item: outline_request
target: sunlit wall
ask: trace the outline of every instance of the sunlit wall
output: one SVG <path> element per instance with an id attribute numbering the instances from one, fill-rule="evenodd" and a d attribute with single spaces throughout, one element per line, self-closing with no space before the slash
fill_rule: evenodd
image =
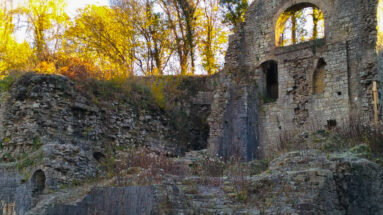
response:
<path id="1" fill-rule="evenodd" d="M 378 88 L 379 86 L 380 113 L 383 113 L 383 105 L 382 107 L 383 101 L 383 0 L 379 0 L 378 6 L 377 9 L 377 34 L 378 32 L 377 39 L 377 45 L 376 45 L 378 60 Z"/>

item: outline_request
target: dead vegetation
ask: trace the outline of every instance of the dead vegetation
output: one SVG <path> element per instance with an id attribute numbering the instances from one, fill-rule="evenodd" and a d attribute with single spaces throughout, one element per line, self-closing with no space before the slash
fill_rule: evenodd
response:
<path id="1" fill-rule="evenodd" d="M 383 125 L 377 125 L 365 124 L 363 119 L 356 114 L 352 114 L 352 117 L 351 117 L 340 124 L 333 127 L 324 128 L 318 125 L 314 125 L 308 126 L 308 128 L 304 130 L 288 131 L 283 130 L 279 136 L 278 152 L 282 153 L 292 151 L 302 151 L 314 149 L 320 150 L 324 152 L 338 152 L 347 151 L 353 148 L 363 145 L 367 146 L 376 156 L 383 154 Z"/>

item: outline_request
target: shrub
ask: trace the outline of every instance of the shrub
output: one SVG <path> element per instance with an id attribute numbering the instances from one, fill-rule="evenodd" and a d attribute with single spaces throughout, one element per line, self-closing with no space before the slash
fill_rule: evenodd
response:
<path id="1" fill-rule="evenodd" d="M 114 173 L 115 176 L 121 177 L 129 175 L 138 175 L 139 179 L 137 183 L 142 184 L 148 183 L 152 181 L 159 181 L 166 174 L 174 174 L 176 170 L 172 160 L 167 157 L 163 154 L 159 154 L 152 151 L 146 148 L 130 148 L 119 154 L 119 155 L 115 162 Z"/>
<path id="2" fill-rule="evenodd" d="M 94 65 L 94 64 L 88 61 L 81 59 L 77 57 L 71 57 L 67 58 L 58 59 L 55 65 L 58 69 L 57 68 L 57 73 L 68 77 L 72 79 L 79 80 L 86 80 L 90 78 L 104 78 L 100 72 Z"/>

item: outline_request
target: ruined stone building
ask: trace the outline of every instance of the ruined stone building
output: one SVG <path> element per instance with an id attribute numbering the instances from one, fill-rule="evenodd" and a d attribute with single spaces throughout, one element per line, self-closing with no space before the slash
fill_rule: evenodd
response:
<path id="1" fill-rule="evenodd" d="M 362 121 L 359 123 L 371 123 L 381 118 L 382 89 L 383 63 L 382 45 L 383 31 L 383 2 L 379 0 L 256 0 L 250 6 L 245 17 L 245 22 L 231 38 L 229 48 L 227 52 L 225 69 L 220 80 L 223 86 L 215 92 L 215 98 L 212 108 L 213 112 L 210 118 L 210 132 L 209 143 L 211 152 L 227 155 L 238 153 L 249 159 L 275 151 L 280 138 L 286 138 L 282 135 L 290 132 L 340 126 L 351 120 Z M 374 85 L 378 87 L 378 92 L 373 92 Z M 304 21 L 298 20 L 303 17 Z"/>
<path id="2" fill-rule="evenodd" d="M 101 89 L 79 89 L 74 82 L 63 76 L 30 74 L 25 75 L 12 85 L 7 92 L 1 92 L 0 108 L 0 209 L 9 208 L 19 214 L 24 214 L 36 206 L 39 198 L 52 191 L 95 177 L 102 173 L 102 161 L 121 149 L 133 146 L 145 146 L 156 152 L 180 157 L 187 151 L 198 150 L 208 148 L 210 152 L 227 158 L 233 155 L 240 155 L 245 161 L 270 155 L 279 150 L 279 143 L 289 135 L 320 129 L 344 126 L 352 120 L 364 125 L 382 122 L 383 83 L 383 0 L 254 0 L 246 14 L 246 20 L 230 39 L 224 71 L 211 77 L 185 77 L 180 87 L 182 92 L 177 91 L 175 110 L 170 114 L 152 104 L 153 97 L 148 97 L 145 90 L 136 89 L 133 95 L 116 97 L 110 96 Z M 380 185 L 382 176 L 377 174 L 370 176 Z M 368 203 L 371 196 L 365 191 L 361 198 Z M 136 188 L 127 188 L 129 195 L 136 196 Z M 115 190 L 108 190 L 104 195 L 109 199 L 114 200 L 110 193 Z M 119 201 L 115 201 L 110 207 L 118 207 Z M 359 172 L 355 181 L 352 177 L 349 182 L 359 181 Z M 177 82 L 168 78 L 169 85 Z M 152 197 L 152 190 L 144 191 Z M 350 190 L 352 194 L 362 192 Z M 142 202 L 140 198 L 135 198 L 137 202 Z M 359 190 L 360 184 L 354 184 Z M 328 201 L 324 201 L 323 205 L 328 205 Z M 93 91 L 90 97 L 88 91 Z"/>

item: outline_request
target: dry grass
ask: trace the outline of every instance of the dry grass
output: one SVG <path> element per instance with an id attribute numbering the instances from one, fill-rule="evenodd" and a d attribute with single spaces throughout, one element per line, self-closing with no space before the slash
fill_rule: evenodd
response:
<path id="1" fill-rule="evenodd" d="M 132 148 L 123 153 L 120 154 L 115 162 L 115 166 L 113 174 L 117 177 L 117 184 L 121 185 L 125 182 L 122 178 L 131 176 L 138 184 L 145 184 L 160 183 L 165 175 L 170 174 L 176 174 L 177 169 L 174 164 L 173 161 L 164 154 L 159 154 L 152 151 L 146 148 L 139 148 L 141 149 Z"/>
<path id="2" fill-rule="evenodd" d="M 363 118 L 356 114 L 352 114 L 351 117 L 333 128 L 329 127 L 324 127 L 314 123 L 320 120 L 311 120 L 314 122 L 303 129 L 299 129 L 292 131 L 288 131 L 284 130 L 279 133 L 279 141 L 277 149 L 278 152 L 284 152 L 297 150 L 301 151 L 313 149 L 317 149 L 335 151 L 348 149 L 361 144 L 365 144 L 369 146 L 374 153 L 383 153 L 383 125 L 373 125 L 362 122 L 364 122 Z"/>

